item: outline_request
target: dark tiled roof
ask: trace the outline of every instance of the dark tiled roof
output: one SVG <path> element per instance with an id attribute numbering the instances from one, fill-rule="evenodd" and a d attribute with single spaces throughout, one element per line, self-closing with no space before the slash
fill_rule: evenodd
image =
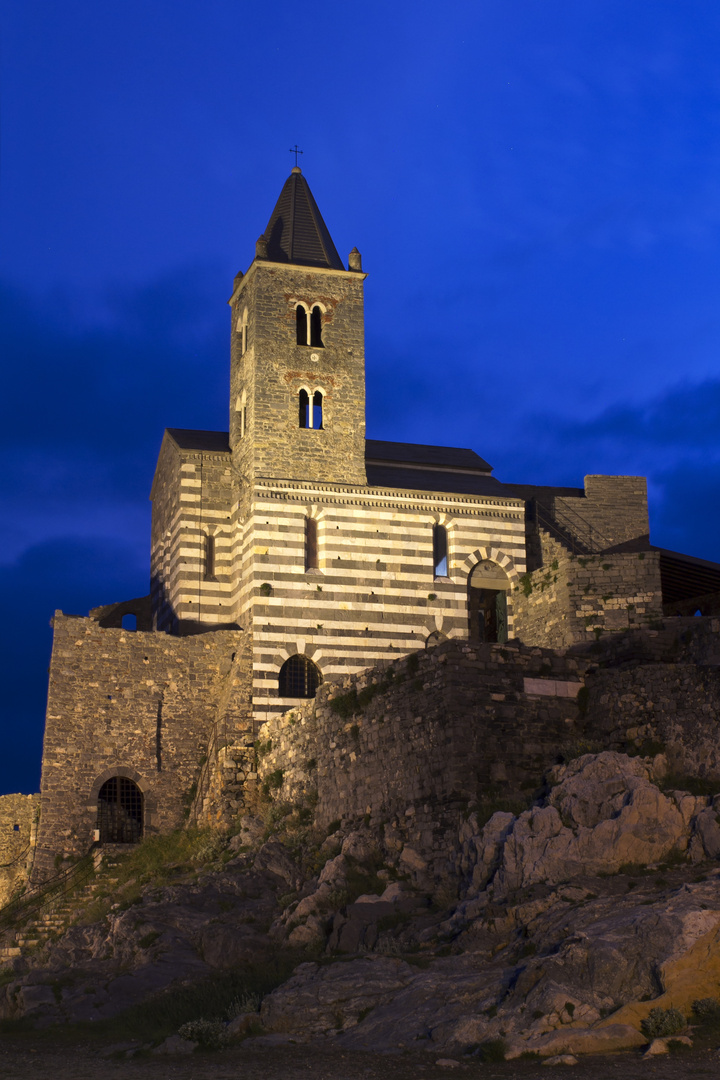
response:
<path id="1" fill-rule="evenodd" d="M 369 461 L 366 466 L 367 480 L 369 485 L 375 487 L 387 487 L 426 491 L 513 498 L 518 497 L 505 491 L 503 485 L 488 474 L 466 471 L 441 470 L 417 468 L 405 468 L 401 464 L 395 465 L 375 464 Z"/>
<path id="2" fill-rule="evenodd" d="M 344 270 L 343 265 L 308 185 L 299 168 L 294 168 L 283 188 L 264 234 L 267 245 L 267 258 L 272 261 Z"/>
<path id="3" fill-rule="evenodd" d="M 167 432 L 181 449 L 215 452 L 229 452 L 229 432 L 167 428 Z"/>
<path id="4" fill-rule="evenodd" d="M 470 449 L 384 441 L 367 439 L 366 444 L 366 461 L 377 463 L 401 463 L 405 465 L 425 466 L 429 469 L 469 470 L 488 474 L 492 472 L 492 467 L 476 453 Z"/>
<path id="5" fill-rule="evenodd" d="M 652 550 L 659 551 L 663 599 L 664 604 L 720 592 L 720 564 L 653 546 Z"/>

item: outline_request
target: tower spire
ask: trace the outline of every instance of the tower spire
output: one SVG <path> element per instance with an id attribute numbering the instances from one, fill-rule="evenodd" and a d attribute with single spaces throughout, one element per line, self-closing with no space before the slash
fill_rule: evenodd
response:
<path id="1" fill-rule="evenodd" d="M 271 261 L 341 270 L 345 269 L 306 180 L 296 164 L 284 185 L 263 236 L 267 246 L 266 258 Z"/>

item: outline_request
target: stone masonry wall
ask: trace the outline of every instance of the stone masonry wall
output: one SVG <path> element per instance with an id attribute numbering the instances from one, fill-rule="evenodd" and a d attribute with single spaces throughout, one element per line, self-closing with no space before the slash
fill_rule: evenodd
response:
<path id="1" fill-rule="evenodd" d="M 662 617 L 662 598 L 658 552 L 649 552 L 575 556 L 541 529 L 540 533 L 543 561 L 542 567 L 526 575 L 512 593 L 515 604 L 515 635 L 526 644 L 561 648 L 593 639 L 607 632 L 616 632 L 646 625 Z"/>
<path id="2" fill-rule="evenodd" d="M 560 651 L 525 647 L 516 642 L 503 646 L 450 641 L 391 665 L 383 664 L 345 680 L 341 686 L 322 685 L 316 698 L 263 725 L 257 747 L 258 783 L 267 796 L 283 801 L 315 805 L 318 825 L 366 816 L 371 824 L 384 828 L 386 838 L 417 853 L 417 868 L 441 874 L 462 814 L 482 801 L 532 796 L 548 766 L 562 754 L 582 752 L 583 746 L 653 754 L 665 748 L 674 773 L 720 778 L 720 619 L 669 619 L 654 629 L 637 629 Z"/>
<path id="3" fill-rule="evenodd" d="M 26 880 L 29 865 L 32 861 L 35 848 L 37 816 L 40 795 L 9 794 L 0 796 L 0 907 L 7 902 L 16 888 Z"/>
<path id="4" fill-rule="evenodd" d="M 545 769 L 556 760 L 558 747 L 574 734 L 579 713 L 576 696 L 582 684 L 585 659 L 559 656 L 547 650 L 448 641 L 434 648 L 413 654 L 394 665 L 383 664 L 337 684 L 321 686 L 315 699 L 263 725 L 258 744 L 258 781 L 268 794 L 296 803 L 317 795 L 317 821 L 324 826 L 334 819 L 367 817 L 371 824 L 396 831 L 441 872 L 460 815 L 484 796 L 526 795 L 536 787 Z"/>
<path id="5" fill-rule="evenodd" d="M 720 618 L 666 618 L 658 629 L 617 639 L 616 648 L 606 652 L 597 668 L 587 670 L 588 706 L 586 716 L 586 730 L 604 746 L 625 751 L 648 753 L 664 751 L 680 785 L 684 777 L 720 780 Z"/>
<path id="6" fill-rule="evenodd" d="M 233 660 L 244 644 L 242 631 L 221 631 L 182 639 L 164 634 L 105 629 L 90 619 L 65 616 L 60 612 L 55 615 L 41 786 L 41 816 L 34 876 L 39 879 L 51 873 L 57 856 L 76 857 L 84 853 L 92 842 L 97 816 L 97 793 L 102 783 L 112 775 L 124 775 L 136 781 L 144 795 L 146 833 L 167 831 L 183 823 L 185 802 L 190 796 L 214 723 L 218 722 L 226 742 L 241 732 L 249 677 L 238 670 Z"/>
<path id="7" fill-rule="evenodd" d="M 602 550 L 649 534 L 649 527 L 646 478 L 639 476 L 617 476 L 589 475 L 584 478 L 585 499 L 580 499 L 557 496 L 554 501 L 554 508 L 561 520 L 567 523 L 573 532 L 580 537 L 589 541 L 592 550 Z"/>

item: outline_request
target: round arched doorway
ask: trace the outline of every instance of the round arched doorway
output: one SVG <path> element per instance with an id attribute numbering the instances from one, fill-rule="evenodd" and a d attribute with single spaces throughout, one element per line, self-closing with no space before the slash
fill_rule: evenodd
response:
<path id="1" fill-rule="evenodd" d="M 296 654 L 287 659 L 279 671 L 279 696 L 291 698 L 313 698 L 322 679 L 322 674 L 317 666 L 306 655 Z"/>
<path id="2" fill-rule="evenodd" d="M 490 560 L 483 560 L 474 567 L 468 581 L 469 635 L 471 640 L 491 643 L 502 643 L 507 641 L 508 635 L 507 608 L 507 593 L 510 587 L 510 580 L 502 568 L 496 563 Z"/>
<path id="3" fill-rule="evenodd" d="M 125 776 L 113 776 L 103 783 L 98 794 L 98 814 L 97 825 L 100 843 L 138 843 L 143 834 L 144 802 L 142 792 L 135 782 Z"/>

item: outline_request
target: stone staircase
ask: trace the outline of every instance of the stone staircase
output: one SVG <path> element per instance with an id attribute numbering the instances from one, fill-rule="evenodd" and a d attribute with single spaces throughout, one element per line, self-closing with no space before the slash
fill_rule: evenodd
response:
<path id="1" fill-rule="evenodd" d="M 0 965 L 43 946 L 66 930 L 72 923 L 77 915 L 93 898 L 100 885 L 106 886 L 116 884 L 118 879 L 104 874 L 101 883 L 94 878 L 101 865 L 104 871 L 112 871 L 119 863 L 129 845 L 110 845 L 93 853 L 92 878 L 78 887 L 73 887 L 71 881 L 67 891 L 51 896 L 44 901 L 41 893 L 34 911 L 31 907 L 27 914 L 21 909 L 16 918 L 0 929 Z M 0 916 L 6 909 L 1 909 Z"/>

